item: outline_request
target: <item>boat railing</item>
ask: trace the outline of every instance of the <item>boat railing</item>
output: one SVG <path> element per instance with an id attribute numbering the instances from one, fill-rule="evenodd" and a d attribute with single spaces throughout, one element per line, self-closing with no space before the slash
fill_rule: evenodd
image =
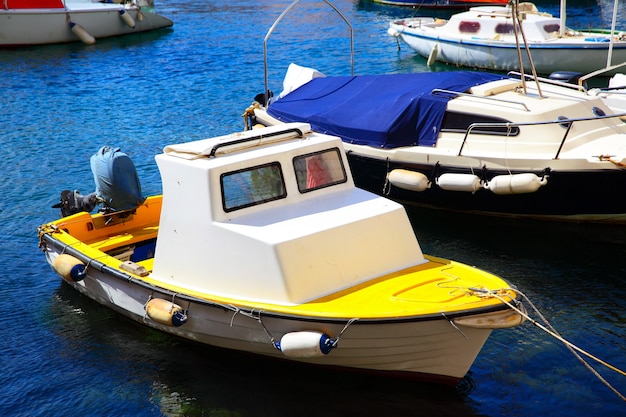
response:
<path id="1" fill-rule="evenodd" d="M 561 81 L 549 78 L 541 77 L 535 77 L 530 74 L 523 74 L 519 72 L 515 71 L 511 71 L 507 73 L 507 76 L 512 77 L 523 77 L 528 80 L 532 81 L 536 80 L 543 83 L 555 85 L 573 89 L 586 93 L 588 91 L 585 83 L 580 81 L 576 84 Z"/>
<path id="2" fill-rule="evenodd" d="M 593 121 L 616 118 L 622 118 L 626 117 L 626 113 L 620 113 L 580 118 L 558 118 L 557 120 L 534 122 L 523 122 L 515 123 L 511 122 L 489 123 L 472 123 L 466 130 L 460 147 L 457 156 L 463 156 L 463 149 L 468 141 L 471 134 L 484 134 L 486 129 L 491 129 L 492 131 L 496 129 L 511 131 L 515 128 L 534 126 L 540 126 L 558 124 L 566 129 L 561 140 L 558 148 L 553 158 L 554 160 L 559 159 L 561 151 L 567 140 L 570 131 L 574 123 L 580 123 L 588 121 Z M 473 133 L 474 130 L 481 132 L 479 133 Z"/>
<path id="3" fill-rule="evenodd" d="M 626 62 L 622 63 L 613 65 L 594 71 L 579 78 L 579 84 L 587 83 L 586 82 L 586 81 L 594 77 L 603 76 L 607 73 L 626 66 Z"/>
<path id="4" fill-rule="evenodd" d="M 626 97 L 626 87 L 624 86 L 619 86 L 621 87 L 604 88 L 598 89 L 594 91 L 595 95 L 625 95 Z"/>
<path id="5" fill-rule="evenodd" d="M 528 113 L 530 110 L 525 103 L 517 101 L 507 100 L 490 97 L 479 96 L 467 93 L 453 91 L 442 89 L 433 89 L 431 92 L 433 95 L 442 94 L 442 95 L 447 94 L 455 96 L 461 96 L 470 97 L 478 99 L 491 101 L 494 102 L 499 102 L 511 104 L 518 105 L 523 108 Z"/>
<path id="6" fill-rule="evenodd" d="M 268 69 L 267 60 L 267 43 L 274 30 L 286 14 L 287 15 L 301 0 L 294 0 L 280 15 L 274 22 L 268 31 L 264 39 L 263 45 L 264 49 L 264 83 L 265 90 L 263 94 L 265 95 L 265 105 L 267 105 L 270 99 L 269 94 Z M 347 25 L 350 33 L 350 55 L 351 75 L 354 75 L 354 39 L 353 28 L 351 24 L 344 14 L 333 4 L 328 0 L 323 1 L 336 12 Z"/>

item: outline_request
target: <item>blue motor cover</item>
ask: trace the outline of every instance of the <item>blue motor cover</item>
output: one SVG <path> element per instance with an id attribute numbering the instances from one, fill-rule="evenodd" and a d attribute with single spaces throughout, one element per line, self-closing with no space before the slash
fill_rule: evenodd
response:
<path id="1" fill-rule="evenodd" d="M 90 159 L 91 167 L 96 187 L 96 195 L 100 198 L 107 209 L 115 211 L 130 210 L 135 208 L 143 203 L 145 199 L 142 195 L 140 182 L 134 164 L 130 158 L 118 148 L 104 146 L 95 154 Z"/>

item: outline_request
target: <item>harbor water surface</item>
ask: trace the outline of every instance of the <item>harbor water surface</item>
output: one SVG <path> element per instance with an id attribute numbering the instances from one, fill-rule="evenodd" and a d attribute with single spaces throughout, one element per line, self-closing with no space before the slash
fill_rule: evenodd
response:
<path id="1" fill-rule="evenodd" d="M 626 404 L 585 367 L 560 342 L 532 324 L 492 333 L 469 373 L 457 387 L 441 387 L 414 382 L 348 374 L 262 359 L 191 343 L 141 327 L 74 292 L 51 271 L 38 247 L 36 227 L 60 215 L 53 207 L 64 188 L 89 193 L 95 189 L 88 158 L 103 145 L 120 147 L 135 161 L 145 196 L 162 190 L 154 157 L 164 146 L 243 130 L 242 112 L 264 88 L 263 37 L 290 1 L 160 0 L 156 10 L 175 22 L 174 29 L 104 40 L 92 46 L 77 44 L 0 50 L 0 136 L 2 145 L 0 193 L 0 266 L 2 271 L 0 345 L 0 416 L 395 416 L 626 416 Z M 568 224 L 487 218 L 421 209 L 409 209 L 412 222 L 425 253 L 461 261 L 500 275 L 518 287 L 566 340 L 623 371 L 626 367 L 626 227 Z M 268 42 L 268 86 L 277 93 L 282 89 L 281 80 L 290 62 L 313 67 L 333 76 L 350 74 L 349 33 L 344 23 L 321 1 L 304 0 L 282 21 Z M 367 1 L 336 0 L 336 5 L 354 25 L 355 74 L 369 74 L 456 70 L 443 64 L 429 68 L 424 60 L 386 34 L 389 20 L 421 13 L 412 9 L 378 5 Z M 576 28 L 610 27 L 613 1 L 576 0 L 568 5 L 569 25 Z M 590 364 L 622 394 L 626 393 L 626 377 L 590 359 Z M 557 1 L 538 1 L 538 8 L 558 14 Z M 618 14 L 618 27 L 626 28 L 624 8 Z M 624 190 L 615 190 L 615 198 L 623 199 Z"/>

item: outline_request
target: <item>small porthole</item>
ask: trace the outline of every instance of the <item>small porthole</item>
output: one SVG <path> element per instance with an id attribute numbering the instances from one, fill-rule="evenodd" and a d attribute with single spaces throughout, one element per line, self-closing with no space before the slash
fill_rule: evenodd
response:
<path id="1" fill-rule="evenodd" d="M 567 121 L 569 122 L 561 123 L 560 126 L 564 128 L 568 128 L 571 123 L 571 122 Z M 557 120 L 569 120 L 569 118 L 565 116 L 559 116 L 558 115 Z"/>
<path id="2" fill-rule="evenodd" d="M 473 21 L 460 21 L 458 29 L 460 33 L 478 33 L 481 27 L 479 22 Z"/>
<path id="3" fill-rule="evenodd" d="M 594 106 L 592 109 L 593 114 L 597 116 L 604 116 L 607 114 L 601 108 L 597 107 Z"/>

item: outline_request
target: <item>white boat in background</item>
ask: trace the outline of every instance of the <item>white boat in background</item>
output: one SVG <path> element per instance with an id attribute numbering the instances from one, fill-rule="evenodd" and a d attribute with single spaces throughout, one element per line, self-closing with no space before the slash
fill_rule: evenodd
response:
<path id="1" fill-rule="evenodd" d="M 429 65 L 437 61 L 453 65 L 500 71 L 520 71 L 520 57 L 525 71 L 530 71 L 533 63 L 537 73 L 546 74 L 563 70 L 587 73 L 615 64 L 626 62 L 626 33 L 615 30 L 579 31 L 565 27 L 565 7 L 561 6 L 561 18 L 539 11 L 533 3 L 512 3 L 507 6 L 488 6 L 474 7 L 467 11 L 452 15 L 448 20 L 429 17 L 415 17 L 402 19 L 391 22 L 387 33 L 400 39 L 422 56 L 428 58 Z M 612 56 L 611 61 L 607 62 L 607 56 Z"/>
<path id="2" fill-rule="evenodd" d="M 75 42 L 80 41 L 86 44 L 94 44 L 96 39 L 142 32 L 171 27 L 172 21 L 155 13 L 153 4 L 130 0 L 115 2 L 105 2 L 86 0 L 3 0 L 3 6 L 0 10 L 0 47 L 13 47 Z"/>
<path id="3" fill-rule="evenodd" d="M 474 6 L 500 4 L 504 5 L 507 4 L 507 0 L 371 0 L 375 3 L 396 6 L 413 7 L 423 9 L 467 9 Z"/>
<path id="4" fill-rule="evenodd" d="M 131 160 L 117 148 L 104 147 L 91 158 L 97 191 L 83 198 L 76 192 L 63 191 L 60 205 L 63 217 L 39 227 L 41 246 L 50 265 L 77 291 L 144 325 L 201 343 L 315 365 L 454 384 L 465 375 L 493 330 L 514 327 L 525 321 L 520 293 L 499 277 L 473 267 L 423 254 L 404 207 L 399 204 L 355 187 L 340 138 L 311 132 L 310 126 L 301 123 L 269 127 L 193 142 L 169 145 L 155 158 L 162 177 L 163 195 L 144 198 Z M 105 211 L 89 214 L 99 200 L 105 204 Z"/>

